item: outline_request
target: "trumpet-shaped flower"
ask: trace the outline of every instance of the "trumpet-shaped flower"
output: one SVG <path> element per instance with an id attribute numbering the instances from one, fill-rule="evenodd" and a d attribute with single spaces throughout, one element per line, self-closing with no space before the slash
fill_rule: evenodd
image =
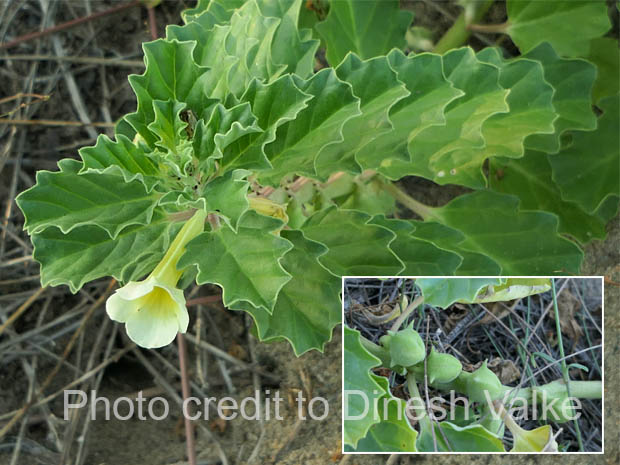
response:
<path id="1" fill-rule="evenodd" d="M 156 348 L 164 346 L 173 341 L 178 332 L 186 332 L 189 320 L 183 291 L 175 287 L 183 271 L 177 270 L 177 264 L 188 242 L 202 232 L 206 215 L 205 211 L 199 210 L 184 225 L 174 239 L 163 258 L 146 279 L 138 282 L 129 282 L 109 297 L 106 303 L 106 311 L 111 319 L 125 324 L 128 337 L 138 345 L 147 348 Z"/>

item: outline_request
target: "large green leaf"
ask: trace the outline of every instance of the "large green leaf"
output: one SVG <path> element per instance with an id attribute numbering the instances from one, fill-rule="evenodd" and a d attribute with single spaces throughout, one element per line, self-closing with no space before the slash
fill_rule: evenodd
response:
<path id="1" fill-rule="evenodd" d="M 483 135 L 486 142 L 485 156 L 503 156 L 513 158 L 521 157 L 524 152 L 523 143 L 525 138 L 532 134 L 541 133 L 553 134 L 554 130 L 553 122 L 557 118 L 552 102 L 554 88 L 544 79 L 544 69 L 541 63 L 533 60 L 525 59 L 516 59 L 509 61 L 502 59 L 499 48 L 487 48 L 477 54 L 478 59 L 496 66 L 500 68 L 500 86 L 510 90 L 507 100 L 510 112 L 493 115 L 483 124 Z"/>
<path id="2" fill-rule="evenodd" d="M 319 41 L 310 38 L 302 31 L 297 31 L 298 16 L 301 0 L 249 0 L 233 14 L 230 21 L 231 31 L 226 41 L 226 46 L 230 55 L 243 58 L 231 71 L 231 82 L 239 82 L 245 87 L 253 77 L 271 81 L 286 72 L 295 72 L 304 77 L 311 73 L 314 63 L 314 56 Z M 244 74 L 248 74 L 245 79 L 240 79 Z M 236 89 L 234 83 L 231 88 Z M 231 47 L 234 42 L 237 46 Z"/>
<path id="3" fill-rule="evenodd" d="M 593 97 L 595 104 L 602 98 L 617 95 L 620 91 L 620 81 L 618 78 L 620 67 L 620 54 L 618 38 L 605 37 L 594 39 L 590 42 L 590 49 L 589 53 L 586 57 L 589 61 L 595 64 L 597 68 L 597 75 L 593 90 Z"/>
<path id="4" fill-rule="evenodd" d="M 383 216 L 378 216 L 373 218 L 371 222 L 384 227 L 390 230 L 396 234 L 396 239 L 390 243 L 389 247 L 399 258 L 405 265 L 405 269 L 400 273 L 403 275 L 415 276 L 416 275 L 438 275 L 442 276 L 453 275 L 461 263 L 461 257 L 455 253 L 443 250 L 430 242 L 413 237 L 412 234 L 415 229 L 414 225 L 409 221 L 394 219 L 387 219 Z"/>
<path id="5" fill-rule="evenodd" d="M 133 143 L 124 135 L 116 135 L 117 141 L 110 140 L 106 135 L 99 135 L 95 146 L 81 148 L 79 152 L 83 162 L 82 173 L 95 172 L 99 173 L 103 172 L 120 173 L 127 182 L 137 179 L 143 182 L 149 191 L 160 181 L 157 177 L 158 171 L 157 167 L 149 157 L 143 145 L 137 145 Z"/>
<path id="6" fill-rule="evenodd" d="M 291 279 L 280 291 L 272 314 L 261 308 L 256 308 L 242 301 L 238 308 L 248 311 L 254 318 L 260 340 L 276 340 L 284 338 L 290 342 L 297 356 L 311 349 L 323 350 L 324 345 L 331 337 L 334 326 L 341 322 L 341 307 L 340 300 L 341 280 L 321 265 L 317 259 L 328 251 L 322 244 L 304 238 L 302 232 L 283 230 L 281 235 L 293 244 L 294 248 L 285 254 L 281 262 L 284 269 L 291 275 Z"/>
<path id="7" fill-rule="evenodd" d="M 279 127 L 274 141 L 265 147 L 265 151 L 274 168 L 261 174 L 261 182 L 276 185 L 285 174 L 294 173 L 315 176 L 314 157 L 327 145 L 342 140 L 342 126 L 348 120 L 360 114 L 359 101 L 352 93 L 349 85 L 339 79 L 333 69 L 320 70 L 307 81 L 298 78 L 294 81 L 303 92 L 313 97 L 308 103 L 306 108 L 298 114 L 296 118 Z"/>
<path id="8" fill-rule="evenodd" d="M 185 16 L 186 26 L 169 26 L 167 32 L 169 37 L 181 40 L 194 40 L 198 42 L 194 55 L 198 64 L 211 68 L 208 87 L 209 95 L 222 98 L 229 92 L 239 97 L 252 78 L 270 81 L 285 73 L 295 73 L 303 77 L 309 76 L 312 72 L 318 41 L 309 37 L 306 31 L 298 31 L 297 26 L 301 0 L 264 0 L 240 2 L 233 0 L 229 2 L 213 2 L 195 9 Z"/>
<path id="9" fill-rule="evenodd" d="M 228 75 L 228 83 L 233 94 L 239 96 L 252 80 L 256 78 L 266 82 L 270 81 L 282 75 L 286 69 L 286 65 L 275 63 L 272 56 L 272 45 L 276 31 L 280 23 L 280 18 L 265 17 L 261 14 L 256 2 L 251 0 L 246 2 L 243 6 L 235 11 L 230 20 L 230 32 L 223 44 L 228 54 L 240 59 L 233 66 Z"/>
<path id="10" fill-rule="evenodd" d="M 216 213 L 227 222 L 232 229 L 236 231 L 239 220 L 248 209 L 249 205 L 247 194 L 249 187 L 249 183 L 246 178 L 252 173 L 245 170 L 234 170 L 214 179 L 205 186 L 202 196 L 205 200 L 206 210 L 211 213 Z"/>
<path id="11" fill-rule="evenodd" d="M 379 413 L 381 421 L 370 428 L 366 436 L 358 442 L 355 452 L 417 452 L 416 446 L 417 432 L 410 424 L 405 413 L 407 405 L 405 401 L 392 395 L 389 389 L 389 383 L 387 378 L 374 375 L 370 375 L 382 387 L 386 394 L 379 399 Z M 384 401 L 387 407 L 384 411 Z"/>
<path id="12" fill-rule="evenodd" d="M 559 53 L 565 56 L 578 56 L 587 54 L 589 47 L 589 40 L 603 35 L 610 29 L 611 25 L 608 15 L 606 2 L 602 0 L 554 0 L 550 1 L 528 0 L 507 0 L 508 25 L 506 31 L 521 51 L 525 53 L 544 41 L 550 42 Z"/>
<path id="13" fill-rule="evenodd" d="M 246 134 L 232 142 L 224 151 L 220 162 L 222 169 L 242 168 L 247 169 L 267 169 L 271 167 L 265 155 L 264 147 L 276 139 L 276 131 L 278 127 L 291 120 L 295 120 L 299 112 L 307 106 L 307 102 L 312 99 L 311 95 L 305 93 L 296 86 L 294 78 L 288 74 L 269 84 L 264 84 L 258 80 L 253 80 L 242 96 L 241 102 L 249 102 L 252 112 L 257 117 L 257 124 L 264 132 Z"/>
<path id="14" fill-rule="evenodd" d="M 227 22 L 230 18 L 235 9 L 241 7 L 246 0 L 198 0 L 193 8 L 189 8 L 181 12 L 181 15 L 185 23 L 188 23 L 195 20 L 204 14 L 208 15 L 213 23 L 216 24 Z"/>
<path id="15" fill-rule="evenodd" d="M 557 153 L 560 148 L 560 138 L 565 131 L 570 129 L 581 130 L 593 130 L 596 126 L 596 119 L 591 107 L 591 93 L 596 74 L 596 69 L 591 63 L 580 59 L 561 59 L 548 43 L 543 43 L 523 56 L 538 61 L 543 65 L 545 80 L 551 84 L 555 91 L 552 102 L 558 117 L 554 122 L 555 132 L 551 134 L 533 134 L 525 139 L 525 147 L 549 153 Z"/>
<path id="16" fill-rule="evenodd" d="M 282 19 L 281 20 L 273 40 L 271 53 L 274 61 L 279 64 L 287 64 L 286 72 L 294 73 L 304 78 L 310 76 L 313 71 L 315 54 L 320 42 L 312 38 L 309 30 L 298 30 L 300 11 L 304 6 L 305 0 L 261 0 L 257 2 L 263 15 Z"/>
<path id="17" fill-rule="evenodd" d="M 461 232 L 439 223 L 433 222 L 428 222 L 410 221 L 416 228 L 411 234 L 414 237 L 428 241 L 437 247 L 454 253 L 461 257 L 462 261 L 456 270 L 455 274 L 463 276 L 482 275 L 494 276 L 501 274 L 501 268 L 499 264 L 486 255 L 479 253 L 466 250 L 459 246 L 465 239 L 465 235 Z"/>
<path id="18" fill-rule="evenodd" d="M 239 97 L 250 82 L 255 78 L 266 81 L 280 77 L 287 65 L 274 63 L 272 52 L 272 44 L 281 18 L 266 17 L 260 12 L 257 2 L 250 0 L 237 7 L 237 2 L 233 1 L 229 5 L 205 11 L 201 14 L 193 14 L 187 17 L 187 24 L 183 26 L 170 26 L 167 31 L 169 37 L 177 39 L 197 41 L 194 56 L 197 64 L 210 68 L 207 79 L 208 94 L 220 99 L 229 94 Z"/>
<path id="19" fill-rule="evenodd" d="M 110 275 L 120 281 L 136 280 L 153 269 L 162 257 L 171 239 L 178 227 L 172 226 L 163 215 L 156 213 L 150 224 L 130 226 L 121 231 L 114 240 L 102 229 L 95 226 L 84 226 L 76 228 L 64 235 L 58 228 L 51 227 L 31 236 L 34 246 L 33 256 L 41 265 L 41 284 L 55 286 L 62 284 L 68 285 L 73 293 L 77 292 L 84 284 L 92 280 Z"/>
<path id="20" fill-rule="evenodd" d="M 234 66 L 238 66 L 241 57 L 230 55 L 227 50 L 222 44 L 226 43 L 228 37 L 232 34 L 230 25 L 222 25 L 213 22 L 213 17 L 208 14 L 203 14 L 184 26 L 171 25 L 167 27 L 167 37 L 181 41 L 192 41 L 196 44 L 193 53 L 194 62 L 209 69 L 205 76 L 204 92 L 215 99 L 222 100 L 234 90 L 229 82 L 229 75 Z"/>
<path id="21" fill-rule="evenodd" d="M 388 276 L 400 273 L 404 267 L 402 263 L 388 246 L 395 238 L 395 234 L 387 229 L 370 223 L 370 215 L 354 210 L 342 210 L 335 207 L 331 207 L 312 215 L 301 228 L 305 236 L 312 240 L 322 243 L 328 248 L 328 252 L 320 257 L 320 261 L 333 273 L 340 276 L 351 275 L 384 275 Z"/>
<path id="22" fill-rule="evenodd" d="M 481 289 L 485 288 L 490 285 L 498 285 L 502 283 L 501 278 L 417 278 L 416 284 L 421 290 L 424 297 L 424 303 L 430 305 L 442 308 L 446 308 L 456 302 L 461 301 L 473 302 Z"/>
<path id="23" fill-rule="evenodd" d="M 382 386 L 373 378 L 369 370 L 374 367 L 380 365 L 380 360 L 366 351 L 360 341 L 360 334 L 357 330 L 351 329 L 344 325 L 343 358 L 344 371 L 343 376 L 343 400 L 344 406 L 343 435 L 344 443 L 356 448 L 359 440 L 365 437 L 370 427 L 380 421 L 376 401 L 383 397 L 386 393 Z"/>
<path id="24" fill-rule="evenodd" d="M 390 158 L 396 158 L 409 162 L 410 158 L 408 147 L 409 139 L 429 126 L 445 124 L 444 109 L 451 101 L 464 94 L 461 90 L 455 88 L 444 76 L 441 56 L 432 54 L 411 54 L 407 56 L 399 50 L 394 50 L 387 56 L 391 67 L 397 72 L 398 79 L 404 83 L 410 94 L 397 102 L 391 107 L 388 115 L 394 130 L 378 134 L 356 153 L 356 160 L 365 169 L 378 169 L 382 163 L 389 163 Z"/>
<path id="25" fill-rule="evenodd" d="M 606 235 L 605 223 L 614 216 L 617 206 L 617 201 L 610 199 L 593 214 L 588 214 L 578 204 L 563 200 L 557 184 L 553 181 L 551 167 L 544 153 L 532 151 L 528 151 L 523 158 L 516 160 L 497 158 L 493 159 L 489 166 L 489 184 L 495 191 L 518 196 L 521 202 L 521 208 L 529 210 L 542 210 L 554 213 L 559 217 L 559 232 L 571 235 L 581 242 L 586 243 L 594 239 L 603 239 Z"/>
<path id="26" fill-rule="evenodd" d="M 318 155 L 315 162 L 317 174 L 325 179 L 334 172 L 345 171 L 356 173 L 361 172 L 361 168 L 355 160 L 355 155 L 360 148 L 369 143 L 376 137 L 393 129 L 388 116 L 391 108 L 400 100 L 407 96 L 409 92 L 392 69 L 386 57 L 379 57 L 363 61 L 353 54 L 349 54 L 336 69 L 338 77 L 351 85 L 354 95 L 359 98 L 361 115 L 346 121 L 342 129 L 343 141 L 326 146 Z"/>
<path id="27" fill-rule="evenodd" d="M 453 424 L 447 421 L 437 423 L 433 423 L 437 445 L 437 449 L 435 449 L 433 439 L 433 434 L 430 426 L 427 421 L 423 423 L 429 427 L 422 428 L 418 437 L 417 447 L 420 452 L 431 452 L 435 451 L 442 452 L 506 452 L 501 439 L 489 431 L 481 425 L 470 425 L 462 427 Z"/>
<path id="28" fill-rule="evenodd" d="M 519 200 L 515 197 L 488 191 L 479 191 L 458 197 L 445 206 L 433 211 L 439 220 L 446 225 L 461 232 L 465 236 L 465 240 L 458 244 L 460 248 L 488 256 L 501 266 L 501 273 L 507 275 L 547 275 L 573 273 L 578 273 L 584 253 L 572 242 L 557 235 L 558 219 L 554 214 L 542 212 L 524 211 L 519 209 Z"/>
<path id="29" fill-rule="evenodd" d="M 16 200 L 26 219 L 24 228 L 31 234 L 37 233 L 51 226 L 58 227 L 62 233 L 67 233 L 75 228 L 86 225 L 94 225 L 100 227 L 114 239 L 120 231 L 132 224 L 149 224 L 159 197 L 147 191 L 143 183 L 138 180 L 126 182 L 120 175 L 105 173 L 88 173 L 80 174 L 64 171 L 53 172 L 41 170 L 37 173 L 35 186 L 21 193 Z"/>
<path id="30" fill-rule="evenodd" d="M 423 176 L 440 184 L 453 183 L 462 183 L 467 184 L 471 182 L 469 173 L 461 173 L 460 166 L 468 160 L 459 160 L 458 153 L 484 148 L 485 143 L 482 133 L 482 125 L 492 115 L 508 111 L 506 100 L 509 91 L 502 88 L 499 83 L 499 69 L 495 66 L 479 61 L 471 48 L 462 48 L 450 52 L 443 57 L 444 71 L 449 81 L 458 89 L 462 90 L 464 95 L 450 103 L 445 110 L 445 124 L 440 126 L 431 126 L 410 138 L 408 149 L 411 155 L 411 162 L 391 159 L 383 162 L 379 171 L 391 179 L 398 179 L 408 174 Z"/>
<path id="31" fill-rule="evenodd" d="M 198 269 L 197 284 L 211 283 L 219 285 L 223 290 L 223 303 L 227 306 L 233 306 L 239 302 L 247 302 L 272 314 L 279 293 L 284 285 L 291 279 L 290 274 L 285 271 L 280 263 L 284 254 L 292 248 L 292 243 L 271 232 L 283 224 L 278 220 L 260 215 L 250 209 L 241 219 L 236 232 L 225 225 L 214 231 L 202 233 L 187 245 L 186 252 L 179 261 L 180 268 L 196 264 Z"/>
<path id="32" fill-rule="evenodd" d="M 330 8 L 328 16 L 323 22 L 316 24 L 315 28 L 324 39 L 327 46 L 327 59 L 331 66 L 335 66 L 341 62 L 348 52 L 352 52 L 365 59 L 387 54 L 393 47 L 400 48 L 405 47 L 405 33 L 412 20 L 412 16 L 410 12 L 400 10 L 399 0 L 385 0 L 378 2 L 347 0 L 330 1 Z"/>
<path id="33" fill-rule="evenodd" d="M 199 166 L 206 170 L 206 174 L 211 174 L 214 170 L 215 161 L 221 159 L 229 146 L 236 141 L 247 135 L 264 132 L 257 124 L 257 118 L 252 112 L 249 102 L 245 102 L 228 109 L 220 104 L 215 105 L 208 121 L 200 119 L 196 125 L 192 143 L 194 155 L 199 160 Z"/>
<path id="34" fill-rule="evenodd" d="M 185 130 L 188 124 L 182 120 L 180 115 L 187 105 L 173 100 L 162 101 L 160 100 L 153 100 L 153 107 L 155 116 L 153 121 L 148 125 L 148 129 L 154 134 L 158 140 L 155 144 L 163 149 L 175 152 L 177 148 L 183 140 L 187 140 L 187 134 Z"/>
<path id="35" fill-rule="evenodd" d="M 596 211 L 608 198 L 613 197 L 617 199 L 620 194 L 620 178 L 619 174 L 620 158 L 620 143 L 619 139 L 620 117 L 620 99 L 617 95 L 601 100 L 598 106 L 605 112 L 598 120 L 598 126 L 596 130 L 591 132 L 573 132 L 572 137 L 572 144 L 558 154 L 549 156 L 553 174 L 553 179 L 561 189 L 563 199 L 578 203 L 580 207 L 589 213 Z"/>
<path id="36" fill-rule="evenodd" d="M 553 133 L 554 129 L 553 122 L 557 116 L 552 105 L 553 88 L 544 80 L 542 65 L 534 60 L 519 59 L 508 62 L 502 58 L 497 48 L 488 48 L 477 54 L 478 60 L 499 67 L 499 84 L 509 92 L 506 101 L 509 108 L 509 112 L 494 113 L 483 122 L 481 129 L 485 145 L 481 147 L 473 146 L 458 148 L 445 156 L 447 164 L 443 165 L 452 183 L 464 185 L 475 188 L 486 187 L 486 179 L 483 173 L 483 164 L 487 158 L 498 156 L 517 158 L 524 154 L 524 139 L 534 133 Z M 440 157 L 435 163 L 439 166 L 442 162 Z"/>
<path id="37" fill-rule="evenodd" d="M 208 69 L 195 63 L 192 57 L 192 52 L 195 46 L 195 42 L 180 42 L 176 40 L 159 39 L 155 41 L 143 44 L 146 69 L 142 75 L 129 75 L 129 81 L 136 95 L 138 103 L 137 111 L 126 116 L 126 119 L 151 147 L 158 139 L 147 127 L 155 118 L 155 112 L 153 106 L 153 100 L 165 101 L 170 100 L 185 103 L 197 116 L 201 117 L 206 108 L 210 107 L 212 101 L 205 92 L 207 73 Z"/>

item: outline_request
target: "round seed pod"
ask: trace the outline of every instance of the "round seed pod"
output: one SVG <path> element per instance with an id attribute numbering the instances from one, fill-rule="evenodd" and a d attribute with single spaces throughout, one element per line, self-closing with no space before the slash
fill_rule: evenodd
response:
<path id="1" fill-rule="evenodd" d="M 472 373 L 468 380 L 466 385 L 467 393 L 471 400 L 477 402 L 486 402 L 487 396 L 491 401 L 501 397 L 504 391 L 503 387 L 499 379 L 487 366 L 487 361 L 485 361 L 482 366 Z M 486 390 L 487 395 L 484 394 Z"/>
<path id="2" fill-rule="evenodd" d="M 426 361 L 427 367 L 427 371 L 430 384 L 436 381 L 440 383 L 447 383 L 458 377 L 462 370 L 462 365 L 460 361 L 450 354 L 437 352 L 433 347 Z"/>
<path id="3" fill-rule="evenodd" d="M 417 332 L 411 326 L 397 332 L 387 331 L 391 338 L 389 341 L 389 347 L 391 358 L 391 366 L 399 365 L 404 367 L 408 367 L 414 365 L 425 358 L 425 349 L 423 341 Z"/>

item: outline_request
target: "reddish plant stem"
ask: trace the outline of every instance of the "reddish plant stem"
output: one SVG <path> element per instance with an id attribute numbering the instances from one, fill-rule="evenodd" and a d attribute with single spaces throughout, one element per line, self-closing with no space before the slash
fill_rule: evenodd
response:
<path id="1" fill-rule="evenodd" d="M 50 96 L 45 94 L 29 93 L 19 92 L 15 94 L 1 99 L 0 100 L 0 104 L 1 104 L 26 97 L 31 97 L 37 101 L 41 101 L 41 100 L 45 101 L 49 100 Z M 19 107 L 22 108 L 31 103 L 24 103 Z"/>
<path id="2" fill-rule="evenodd" d="M 157 25 L 154 9 L 154 7 L 147 7 L 149 27 L 150 33 L 152 40 L 156 40 L 158 38 Z"/>
<path id="3" fill-rule="evenodd" d="M 187 369 L 187 353 L 185 340 L 182 333 L 178 333 L 177 337 L 179 357 L 181 377 L 182 396 L 184 400 L 190 397 L 190 393 Z M 196 465 L 196 454 L 195 450 L 193 424 L 186 414 L 184 416 L 184 421 L 186 437 L 186 445 L 189 465 Z"/>
<path id="4" fill-rule="evenodd" d="M 198 298 L 191 299 L 186 302 L 187 307 L 191 306 L 205 304 L 213 303 L 221 301 L 222 296 L 220 295 L 209 295 L 211 296 L 196 297 Z"/>
<path id="5" fill-rule="evenodd" d="M 294 192 L 296 192 L 302 188 L 306 184 L 311 181 L 311 179 L 303 176 L 301 176 L 295 180 L 295 181 L 288 185 L 288 189 Z M 260 197 L 269 197 L 275 190 L 272 186 L 265 186 L 258 191 Z M 332 174 L 329 178 L 322 186 L 326 186 L 336 181 L 346 173 L 342 172 L 337 172 Z"/>
<path id="6" fill-rule="evenodd" d="M 115 6 L 106 10 L 59 24 L 50 28 L 26 34 L 15 39 L 9 42 L 0 44 L 0 50 L 4 49 L 8 49 L 25 42 L 64 30 L 71 28 L 76 26 L 99 18 L 108 15 L 113 14 L 138 5 L 140 4 L 140 0 L 135 0 L 131 2 Z"/>

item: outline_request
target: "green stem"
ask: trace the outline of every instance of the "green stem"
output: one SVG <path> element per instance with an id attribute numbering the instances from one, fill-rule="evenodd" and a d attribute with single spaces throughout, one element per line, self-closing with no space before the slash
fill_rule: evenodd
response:
<path id="1" fill-rule="evenodd" d="M 403 322 L 407 319 L 412 312 L 423 303 L 424 297 L 421 295 L 414 299 L 405 310 L 398 318 L 391 327 L 391 331 L 398 331 Z"/>
<path id="2" fill-rule="evenodd" d="M 602 396 L 602 381 L 569 381 L 568 386 L 560 380 L 557 380 L 535 389 L 539 391 L 547 391 L 547 395 L 555 397 L 561 394 L 568 389 L 571 395 L 576 398 L 595 399 L 600 399 Z"/>
<path id="3" fill-rule="evenodd" d="M 542 401 L 544 392 L 547 399 L 559 397 L 565 394 L 566 390 L 566 386 L 562 380 L 556 380 L 544 385 L 517 389 L 510 386 L 503 386 L 504 393 L 511 392 L 507 400 L 518 398 L 523 399 L 529 403 L 532 399 L 534 389 L 536 392 L 536 396 L 537 400 Z M 600 399 L 602 396 L 602 381 L 570 381 L 569 386 L 572 396 L 576 398 L 593 399 Z M 445 392 L 454 391 L 465 395 L 469 395 L 467 391 L 467 382 L 473 373 L 462 371 L 456 379 L 447 383 L 430 383 L 429 385 L 434 388 Z M 408 376 L 419 377 L 420 383 L 423 379 L 423 373 L 418 373 L 411 371 Z"/>
<path id="4" fill-rule="evenodd" d="M 508 428 L 513 435 L 521 434 L 524 430 L 516 423 L 512 417 L 507 411 L 504 406 L 500 401 L 494 401 L 492 406 L 501 419 Z"/>
<path id="5" fill-rule="evenodd" d="M 562 373 L 568 397 L 571 397 L 571 385 L 568 370 L 566 363 L 560 321 L 560 317 L 557 302 L 557 298 L 555 284 L 555 279 L 552 279 L 552 286 L 554 309 L 554 313 L 556 325 L 556 331 L 558 339 L 558 343 L 561 359 Z M 579 426 L 577 419 L 573 419 L 573 423 L 576 430 L 580 451 L 584 453 L 584 447 Z"/>
<path id="6" fill-rule="evenodd" d="M 567 387 L 563 380 L 555 380 L 547 384 L 514 390 L 512 387 L 504 386 L 504 392 L 515 391 L 510 397 L 519 398 L 523 398 L 530 402 L 533 396 L 533 392 L 536 391 L 536 397 L 540 402 L 545 395 L 548 399 L 559 398 L 565 394 Z M 596 380 L 592 381 L 570 381 L 568 387 L 573 397 L 583 399 L 598 399 L 602 398 L 602 382 Z"/>
<path id="7" fill-rule="evenodd" d="M 569 388 L 573 396 L 577 398 L 590 399 L 600 399 L 602 395 L 603 388 L 602 381 L 569 381 Z"/>
<path id="8" fill-rule="evenodd" d="M 439 220 L 439 218 L 434 211 L 435 209 L 424 204 L 414 199 L 400 189 L 395 184 L 388 182 L 382 184 L 383 189 L 403 205 L 426 221 L 429 220 Z"/>
<path id="9" fill-rule="evenodd" d="M 391 360 L 389 352 L 383 347 L 372 342 L 364 337 L 360 337 L 360 341 L 363 347 L 370 353 L 381 360 L 383 366 L 390 367 L 390 360 Z"/>
<path id="10" fill-rule="evenodd" d="M 410 372 L 406 375 L 407 381 L 407 387 L 411 398 L 419 400 L 417 402 L 413 402 L 412 406 L 415 411 L 418 421 L 421 425 L 424 423 L 426 427 L 431 428 L 431 422 L 428 413 L 423 405 L 424 403 L 418 389 L 417 382 L 416 378 L 414 373 Z"/>
<path id="11" fill-rule="evenodd" d="M 466 13 L 464 10 L 459 16 L 452 26 L 443 36 L 435 46 L 433 50 L 434 53 L 443 54 L 452 49 L 459 47 L 465 43 L 469 37 L 472 31 L 468 27 L 466 19 Z M 475 10 L 474 14 L 471 19 L 471 23 L 476 23 L 481 20 L 492 4 L 494 0 L 486 0 L 479 4 Z"/>
<path id="12" fill-rule="evenodd" d="M 496 24 L 471 24 L 466 27 L 471 31 L 486 33 L 504 33 L 508 27 L 507 21 L 506 23 Z"/>

